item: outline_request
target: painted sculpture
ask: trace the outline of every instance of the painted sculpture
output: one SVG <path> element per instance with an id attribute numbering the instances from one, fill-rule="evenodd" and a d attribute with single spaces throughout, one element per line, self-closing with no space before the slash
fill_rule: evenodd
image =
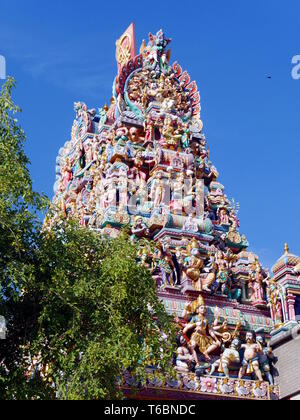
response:
<path id="1" fill-rule="evenodd" d="M 131 241 L 140 244 L 138 263 L 149 269 L 157 285 L 157 290 L 168 311 L 178 316 L 180 333 L 175 366 L 178 373 L 193 372 L 202 366 L 208 366 L 202 373 L 243 380 L 267 380 L 272 383 L 268 356 L 263 351 L 263 344 L 269 337 L 273 325 L 283 321 L 282 306 L 282 293 L 278 285 L 274 283 L 255 255 L 247 251 L 248 243 L 246 237 L 239 232 L 238 204 L 226 196 L 224 187 L 218 180 L 219 174 L 212 162 L 201 119 L 200 95 L 196 84 L 177 62 L 170 64 L 170 41 L 161 30 L 154 35 L 150 34 L 148 46 L 144 41 L 137 56 L 135 48 L 134 30 L 129 28 L 126 33 L 126 52 L 122 46 L 124 35 L 117 44 L 118 74 L 113 84 L 113 95 L 108 106 L 90 110 L 82 101 L 75 104 L 75 118 L 70 139 L 59 152 L 56 163 L 56 179 L 53 203 L 56 210 L 54 219 L 45 221 L 49 226 L 61 218 L 75 218 L 81 226 L 95 230 L 104 236 L 115 236 L 124 227 L 130 227 Z M 250 330 L 262 330 L 262 340 L 256 342 Z M 152 240 L 156 248 L 146 245 L 145 240 Z M 230 389 L 226 381 L 221 386 Z"/>

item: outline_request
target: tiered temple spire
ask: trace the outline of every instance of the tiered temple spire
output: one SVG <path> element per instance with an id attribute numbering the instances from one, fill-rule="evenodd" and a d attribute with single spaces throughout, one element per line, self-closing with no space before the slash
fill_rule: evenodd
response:
<path id="1" fill-rule="evenodd" d="M 182 339 L 176 365 L 178 372 L 194 372 L 202 374 L 215 364 L 224 349 L 235 351 L 248 330 L 261 330 L 264 337 L 268 337 L 272 327 L 268 307 L 272 290 L 272 281 L 255 254 L 247 251 L 248 241 L 239 231 L 238 205 L 226 196 L 224 186 L 218 181 L 219 173 L 211 161 L 201 118 L 200 95 L 196 84 L 177 62 L 171 64 L 169 45 L 171 41 L 161 30 L 154 35 L 150 34 L 148 44 L 143 43 L 137 56 L 134 26 L 131 25 L 117 42 L 117 54 L 118 73 L 113 85 L 113 95 L 109 106 L 104 106 L 97 111 L 80 102 L 75 104 L 75 118 L 70 139 L 60 151 L 57 160 L 54 204 L 57 210 L 55 218 L 76 218 L 81 226 L 97 230 L 101 235 L 116 236 L 124 226 L 131 226 L 131 240 L 140 244 L 139 263 L 145 265 L 151 272 L 156 282 L 158 293 L 168 310 L 179 316 Z M 248 338 L 245 346 L 251 347 L 254 360 L 262 347 L 253 336 Z M 225 367 L 238 377 L 239 363 Z M 157 244 L 154 250 L 144 242 L 149 238 Z M 245 374 L 251 380 L 251 371 L 241 370 L 240 378 Z M 256 373 L 264 374 L 264 370 L 254 363 Z M 190 354 L 190 359 L 181 357 Z"/>

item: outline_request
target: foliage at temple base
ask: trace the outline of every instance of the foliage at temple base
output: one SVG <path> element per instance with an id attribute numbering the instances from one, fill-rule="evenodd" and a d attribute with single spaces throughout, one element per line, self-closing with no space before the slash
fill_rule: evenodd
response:
<path id="1" fill-rule="evenodd" d="M 122 393 L 114 387 L 121 370 L 128 367 L 138 377 L 143 377 L 144 366 L 150 362 L 164 369 L 169 367 L 169 362 L 173 349 L 169 344 L 172 340 L 173 325 L 163 306 L 157 298 L 155 282 L 144 267 L 136 263 L 138 248 L 128 240 L 125 233 L 114 241 L 102 238 L 70 221 L 58 221 L 51 231 L 43 230 L 38 218 L 38 212 L 47 208 L 47 199 L 33 192 L 28 167 L 28 161 L 23 148 L 25 136 L 13 114 L 20 110 L 12 102 L 11 95 L 14 82 L 10 78 L 3 88 L 0 98 L 0 182 L 0 314 L 6 318 L 7 331 L 6 339 L 0 341 L 0 399 L 88 399 L 122 397 Z"/>
<path id="2" fill-rule="evenodd" d="M 40 330 L 34 346 L 37 363 L 48 381 L 56 384 L 59 398 L 74 399 L 94 399 L 120 397 L 120 393 L 115 389 L 115 382 L 121 371 L 129 368 L 138 376 L 142 375 L 147 364 L 151 363 L 168 370 L 172 351 L 171 347 L 173 326 L 172 320 L 157 297 L 155 284 L 148 270 L 136 263 L 137 247 L 130 243 L 125 233 L 115 240 L 102 238 L 98 235 L 85 229 L 79 228 L 74 223 L 64 223 L 45 233 L 43 242 L 39 250 L 39 282 L 35 285 L 37 295 L 43 296 L 41 303 L 41 314 L 39 318 Z"/>

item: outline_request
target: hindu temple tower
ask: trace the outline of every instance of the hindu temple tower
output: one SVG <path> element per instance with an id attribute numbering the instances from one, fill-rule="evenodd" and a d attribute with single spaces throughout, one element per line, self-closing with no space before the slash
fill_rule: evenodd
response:
<path id="1" fill-rule="evenodd" d="M 299 260 L 287 251 L 274 268 L 274 277 L 260 262 L 258 256 L 248 250 L 248 240 L 240 231 L 239 205 L 226 195 L 217 170 L 211 160 L 201 118 L 200 94 L 196 83 L 178 62 L 171 62 L 170 41 L 161 30 L 149 36 L 148 44 L 144 40 L 138 52 L 133 23 L 116 43 L 117 74 L 113 84 L 113 97 L 99 109 L 89 109 L 84 102 L 75 103 L 75 117 L 70 138 L 60 150 L 56 163 L 55 198 L 56 218 L 76 218 L 81 226 L 97 231 L 102 236 L 116 237 L 124 226 L 131 228 L 131 240 L 140 244 L 138 263 L 146 266 L 151 272 L 157 287 L 157 292 L 167 311 L 175 316 L 179 332 L 177 353 L 173 363 L 179 379 L 161 378 L 156 367 L 150 368 L 147 383 L 139 386 L 138 398 L 195 399 L 250 399 L 267 400 L 280 398 L 278 378 L 285 378 L 278 370 L 286 372 L 284 359 L 285 345 L 295 346 L 293 340 L 283 339 L 291 344 L 282 344 L 281 335 L 294 331 L 299 313 Z M 130 398 L 134 379 L 129 375 L 124 377 L 122 387 Z M 148 240 L 155 241 L 156 249 L 146 245 Z M 289 397 L 297 391 L 286 393 L 284 385 L 283 397 Z M 270 340 L 274 344 L 275 356 L 270 346 Z"/>

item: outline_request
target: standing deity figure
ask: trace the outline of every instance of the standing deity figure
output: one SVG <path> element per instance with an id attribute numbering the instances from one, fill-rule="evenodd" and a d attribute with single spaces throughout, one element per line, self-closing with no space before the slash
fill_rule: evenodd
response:
<path id="1" fill-rule="evenodd" d="M 210 287 L 212 286 L 216 279 L 217 274 L 218 270 L 218 266 L 215 261 L 215 257 L 212 255 L 211 254 L 209 262 L 204 269 L 204 272 L 208 273 L 205 279 L 205 280 L 202 281 L 202 286 L 203 290 L 210 293 L 211 291 Z"/>
<path id="2" fill-rule="evenodd" d="M 230 368 L 238 367 L 240 363 L 240 356 L 239 351 L 241 344 L 239 339 L 235 338 L 232 342 L 229 348 L 225 349 L 222 355 L 221 354 L 221 358 L 214 363 L 211 368 L 210 375 L 213 375 L 217 368 L 219 373 L 224 373 L 227 378 L 230 378 L 229 371 Z"/>
<path id="3" fill-rule="evenodd" d="M 244 349 L 244 357 L 241 368 L 239 374 L 239 379 L 243 378 L 245 374 L 250 374 L 255 373 L 255 374 L 259 381 L 263 382 L 262 374 L 260 368 L 259 359 L 259 355 L 263 349 L 260 343 L 255 342 L 254 332 L 247 332 L 246 337 L 246 343 L 241 346 L 242 349 Z"/>
<path id="4" fill-rule="evenodd" d="M 154 275 L 160 282 L 160 287 L 169 286 L 173 286 L 178 283 L 177 275 L 175 266 L 173 261 L 172 254 L 169 249 L 169 245 L 164 245 L 159 242 L 156 249 L 153 254 L 153 264 L 152 273 L 158 273 Z"/>
<path id="5" fill-rule="evenodd" d="M 155 123 L 151 115 L 152 114 L 148 114 L 145 121 L 144 125 L 145 137 L 145 142 L 152 142 L 154 139 L 154 129 Z"/>
<path id="6" fill-rule="evenodd" d="M 263 283 L 264 278 L 262 274 L 262 270 L 260 265 L 258 261 L 257 260 L 253 266 L 253 270 L 250 275 L 250 281 L 249 286 L 252 291 L 252 294 L 250 299 L 253 304 L 263 304 L 264 302 L 264 293 L 262 285 Z"/>
<path id="7" fill-rule="evenodd" d="M 183 269 L 187 277 L 193 281 L 195 283 L 199 281 L 197 280 L 200 280 L 201 273 L 201 269 L 202 269 L 204 265 L 203 261 L 200 257 L 200 251 L 199 245 L 196 239 L 193 239 L 190 245 L 187 247 L 188 255 L 185 259 L 183 265 Z M 201 282 L 201 280 L 198 284 L 199 288 L 200 289 L 197 290 L 202 291 Z"/>
<path id="8" fill-rule="evenodd" d="M 81 170 L 85 168 L 86 166 L 86 154 L 85 149 L 81 141 L 80 142 L 78 145 L 78 158 L 79 166 Z"/>
<path id="9" fill-rule="evenodd" d="M 209 324 L 207 318 L 205 317 L 207 308 L 206 307 L 203 297 L 199 296 L 199 301 L 200 305 L 198 309 L 198 314 L 197 321 L 192 323 L 187 324 L 183 331 L 184 336 L 192 332 L 191 337 L 189 344 L 189 346 L 192 352 L 196 365 L 199 366 L 198 353 L 202 354 L 207 361 L 211 360 L 210 354 L 216 350 L 221 347 L 221 343 L 218 339 L 213 329 Z"/>
<path id="10" fill-rule="evenodd" d="M 69 157 L 67 157 L 65 163 L 63 170 L 63 177 L 65 189 L 67 187 L 69 183 L 72 179 L 73 175 L 71 162 Z"/>
<path id="11" fill-rule="evenodd" d="M 184 183 L 184 175 L 183 173 L 179 173 L 176 178 L 176 180 L 171 183 L 172 187 L 171 195 L 172 205 L 172 209 L 174 213 L 178 214 L 182 214 L 183 204 Z M 171 181 L 171 171 L 170 173 L 170 183 Z"/>
<path id="12" fill-rule="evenodd" d="M 230 279 L 229 274 L 230 276 L 229 269 L 229 265 L 225 255 L 222 251 L 218 251 L 216 255 L 216 262 L 218 266 L 217 281 L 218 286 L 217 287 L 216 292 L 220 287 L 221 289 L 222 294 L 226 294 L 226 290 L 227 291 L 230 284 Z"/>
<path id="13" fill-rule="evenodd" d="M 191 135 L 190 133 L 189 126 L 186 122 L 184 125 L 183 123 L 183 132 L 181 136 L 181 146 L 184 150 L 189 148 L 190 146 Z"/>
<path id="14" fill-rule="evenodd" d="M 256 339 L 256 341 L 262 348 L 262 350 L 259 354 L 259 362 L 261 371 L 263 372 L 270 384 L 270 385 L 274 385 L 274 380 L 272 375 L 271 372 L 270 362 L 274 357 L 271 346 L 265 346 L 265 341 L 263 337 L 259 335 L 258 335 Z"/>
<path id="15" fill-rule="evenodd" d="M 271 309 L 272 318 L 275 325 L 275 328 L 279 328 L 283 324 L 284 318 L 283 320 L 282 299 L 282 292 L 279 285 L 272 279 L 267 278 L 263 281 L 267 284 L 267 289 L 268 305 Z"/>
<path id="16" fill-rule="evenodd" d="M 118 183 L 119 199 L 119 204 L 118 202 L 119 208 L 120 210 L 124 210 L 126 207 L 128 203 L 128 182 L 126 176 L 121 176 Z"/>
<path id="17" fill-rule="evenodd" d="M 156 210 L 157 208 L 161 207 L 164 201 L 165 195 L 165 185 L 163 179 L 162 172 L 157 172 L 156 176 L 152 185 L 150 195 L 151 199 L 153 202 L 153 209 Z"/>

